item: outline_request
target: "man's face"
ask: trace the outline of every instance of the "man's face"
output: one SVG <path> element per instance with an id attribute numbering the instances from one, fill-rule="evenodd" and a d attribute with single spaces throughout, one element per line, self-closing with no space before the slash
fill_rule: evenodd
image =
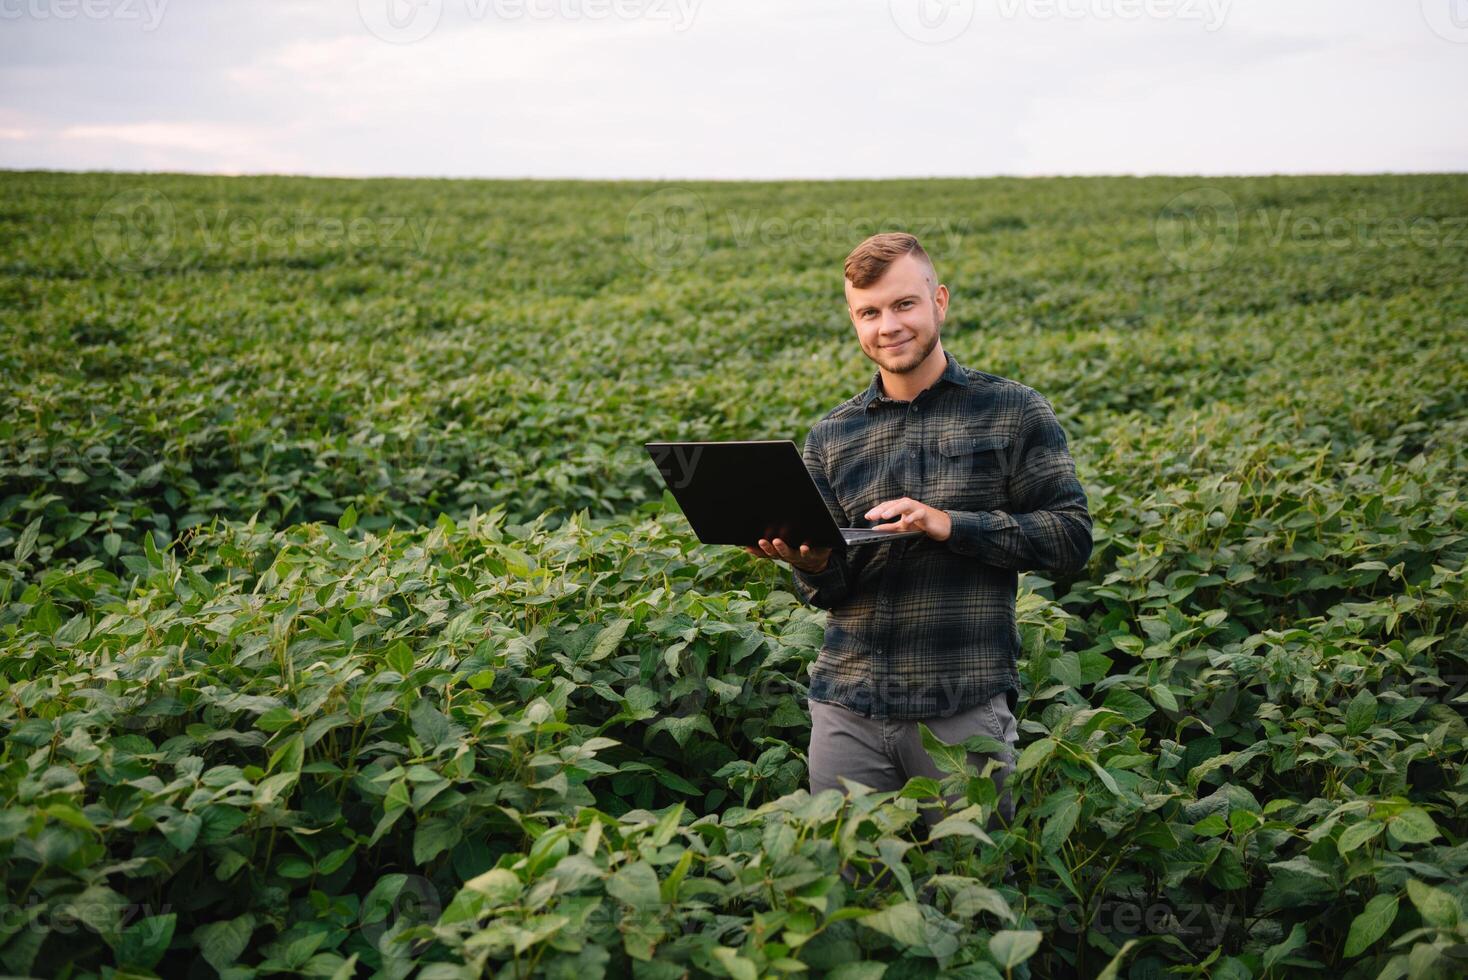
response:
<path id="1" fill-rule="evenodd" d="M 850 313 L 861 346 L 867 357 L 889 373 L 900 374 L 917 369 L 937 345 L 948 302 L 947 286 L 937 285 L 927 265 L 910 255 L 905 255 L 893 262 L 878 281 L 866 288 L 857 288 L 847 279 L 845 289 Z"/>

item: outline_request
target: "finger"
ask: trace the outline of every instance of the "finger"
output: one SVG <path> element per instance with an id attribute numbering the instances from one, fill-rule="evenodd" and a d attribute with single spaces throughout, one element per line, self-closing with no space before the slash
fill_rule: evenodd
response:
<path id="1" fill-rule="evenodd" d="M 867 519 L 875 519 L 879 517 L 884 519 L 890 515 L 882 512 L 896 503 L 896 501 L 886 501 L 875 506 L 865 513 L 864 517 Z"/>
<path id="2" fill-rule="evenodd" d="M 774 544 L 780 557 L 789 560 L 798 557 L 792 549 L 781 538 L 774 538 Z"/>
<path id="3" fill-rule="evenodd" d="M 777 557 L 778 553 L 767 539 L 760 538 L 759 542 L 759 546 L 763 552 L 768 557 Z"/>
<path id="4" fill-rule="evenodd" d="M 867 517 L 883 520 L 889 520 L 916 513 L 920 514 L 924 506 L 919 502 L 905 496 L 874 508 L 868 512 Z"/>

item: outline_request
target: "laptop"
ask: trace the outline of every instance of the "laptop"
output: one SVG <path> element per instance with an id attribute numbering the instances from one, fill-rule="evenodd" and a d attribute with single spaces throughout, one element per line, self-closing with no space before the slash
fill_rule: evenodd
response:
<path id="1" fill-rule="evenodd" d="M 797 550 L 803 542 L 818 547 L 878 543 L 926 536 L 924 531 L 875 531 L 868 528 L 840 527 L 827 507 L 794 442 L 786 439 L 706 442 L 649 442 L 644 445 L 701 543 L 757 546 L 759 539 L 780 538 Z"/>

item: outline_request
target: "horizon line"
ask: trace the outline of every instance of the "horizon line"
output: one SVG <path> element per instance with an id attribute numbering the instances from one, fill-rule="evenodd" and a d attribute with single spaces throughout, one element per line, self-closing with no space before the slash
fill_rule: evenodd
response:
<path id="1" fill-rule="evenodd" d="M 209 171 L 134 169 L 103 170 L 87 168 L 45 168 L 0 166 L 0 172 L 12 174 L 86 175 L 113 175 L 218 178 L 276 178 L 310 180 L 474 181 L 596 183 L 804 183 L 908 181 L 1103 179 L 1232 179 L 1423 176 L 1462 176 L 1468 171 L 1420 170 L 1224 172 L 1217 173 L 1161 172 L 1025 173 L 1003 172 L 963 174 L 792 177 L 627 176 L 617 177 L 576 176 L 421 174 L 402 173 L 364 174 L 342 174 L 272 171 Z"/>

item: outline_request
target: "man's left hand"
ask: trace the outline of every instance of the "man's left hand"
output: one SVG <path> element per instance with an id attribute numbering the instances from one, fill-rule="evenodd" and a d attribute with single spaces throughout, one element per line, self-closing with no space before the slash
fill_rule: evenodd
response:
<path id="1" fill-rule="evenodd" d="M 877 519 L 891 521 L 891 523 L 875 525 L 870 529 L 900 531 L 920 530 L 936 541 L 945 541 L 950 537 L 952 524 L 949 515 L 944 511 L 924 504 L 911 498 L 903 497 L 881 503 L 869 510 L 864 516 L 869 520 Z"/>

